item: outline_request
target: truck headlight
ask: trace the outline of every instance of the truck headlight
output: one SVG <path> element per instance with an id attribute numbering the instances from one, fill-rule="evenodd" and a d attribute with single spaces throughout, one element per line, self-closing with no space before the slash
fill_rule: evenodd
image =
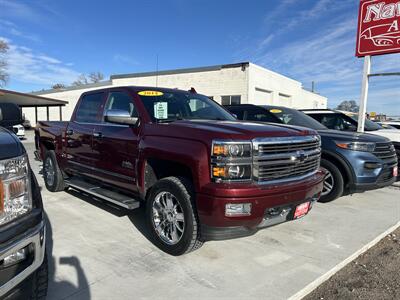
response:
<path id="1" fill-rule="evenodd" d="M 236 142 L 232 141 L 213 141 L 211 157 L 211 176 L 216 182 L 229 181 L 250 181 L 252 173 L 252 145 L 250 141 L 241 142 L 243 141 Z"/>
<path id="2" fill-rule="evenodd" d="M 336 145 L 341 148 L 349 150 L 358 151 L 369 152 L 373 152 L 375 149 L 375 143 L 369 142 L 344 142 L 336 141 Z"/>
<path id="3" fill-rule="evenodd" d="M 27 213 L 32 210 L 32 200 L 31 185 L 27 155 L 24 155 L 19 157 L 0 161 L 0 225 L 7 223 Z"/>

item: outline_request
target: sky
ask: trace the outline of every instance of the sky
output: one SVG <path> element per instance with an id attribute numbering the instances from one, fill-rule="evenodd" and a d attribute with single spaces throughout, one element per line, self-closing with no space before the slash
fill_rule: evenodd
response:
<path id="1" fill-rule="evenodd" d="M 342 100 L 360 100 L 363 59 L 355 57 L 355 39 L 359 0 L 296 0 L 210 1 L 180 0 L 140 1 L 120 0 L 108 1 L 76 0 L 18 0 L 0 0 L 0 39 L 6 40 L 10 47 L 7 57 L 10 79 L 6 88 L 26 92 L 49 88 L 56 83 L 71 84 L 80 74 L 98 71 L 104 73 L 106 79 L 113 74 L 154 71 L 156 67 L 157 55 L 159 70 L 213 65 L 249 61 L 302 82 L 305 88 L 311 88 L 311 81 L 315 82 L 317 92 L 328 97 L 328 107 L 335 108 Z M 371 78 L 367 110 L 392 115 L 400 115 L 400 76 Z M 400 72 L 400 54 L 372 57 L 372 73 Z"/>

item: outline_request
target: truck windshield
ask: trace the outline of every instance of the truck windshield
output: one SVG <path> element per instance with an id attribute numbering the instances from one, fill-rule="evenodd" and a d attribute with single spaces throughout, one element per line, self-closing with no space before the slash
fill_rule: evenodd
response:
<path id="1" fill-rule="evenodd" d="M 328 128 L 312 118 L 308 116 L 304 113 L 296 110 L 284 107 L 275 107 L 263 106 L 266 110 L 282 121 L 282 123 L 290 125 L 301 126 L 306 127 L 317 130 L 323 130 Z"/>
<path id="2" fill-rule="evenodd" d="M 198 120 L 202 119 L 207 120 L 226 120 L 231 121 L 236 120 L 230 113 L 226 111 L 216 103 L 205 96 L 187 92 L 187 93 L 178 91 L 174 92 L 147 91 L 137 92 L 153 122 L 171 122 L 179 120 Z"/>

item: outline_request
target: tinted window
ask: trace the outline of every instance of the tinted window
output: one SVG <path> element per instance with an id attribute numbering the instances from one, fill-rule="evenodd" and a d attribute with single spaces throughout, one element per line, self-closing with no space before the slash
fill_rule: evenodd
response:
<path id="1" fill-rule="evenodd" d="M 109 95 L 106 105 L 106 110 L 109 110 L 114 109 L 128 111 L 132 117 L 138 117 L 137 112 L 133 103 L 131 96 L 124 92 L 111 92 Z"/>
<path id="2" fill-rule="evenodd" d="M 365 130 L 370 131 L 375 131 L 381 129 L 383 128 L 377 123 L 375 123 L 368 119 L 365 119 Z M 348 118 L 350 118 L 356 122 L 357 125 L 358 123 L 358 115 L 353 115 Z"/>
<path id="3" fill-rule="evenodd" d="M 97 117 L 100 106 L 102 102 L 102 99 L 103 93 L 95 93 L 97 94 L 92 94 L 86 95 L 82 98 L 78 109 L 76 113 L 76 121 L 81 122 L 96 122 L 98 121 Z"/>
<path id="4" fill-rule="evenodd" d="M 290 125 L 301 126 L 318 130 L 326 129 L 325 124 L 321 122 L 321 123 L 308 116 L 302 112 L 297 110 L 284 107 L 276 107 L 274 108 L 268 108 L 268 111 L 276 117 L 280 119 L 282 123 Z"/>
<path id="5" fill-rule="evenodd" d="M 244 113 L 244 120 L 255 121 L 263 122 L 282 123 L 279 119 L 274 116 L 264 109 L 249 109 L 251 110 L 246 110 Z"/>
<path id="6" fill-rule="evenodd" d="M 311 116 L 330 129 L 338 130 L 343 131 L 356 131 L 357 129 L 355 124 L 349 120 L 347 120 L 346 116 L 339 114 L 333 113 L 329 113 L 331 114 L 311 114 Z"/>

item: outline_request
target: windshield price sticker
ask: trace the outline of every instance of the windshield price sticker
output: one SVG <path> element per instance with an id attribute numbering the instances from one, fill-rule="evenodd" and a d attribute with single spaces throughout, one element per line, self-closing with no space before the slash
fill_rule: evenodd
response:
<path id="1" fill-rule="evenodd" d="M 142 91 L 138 92 L 139 95 L 144 96 L 163 96 L 163 92 L 157 91 L 145 90 L 147 91 Z"/>
<path id="2" fill-rule="evenodd" d="M 154 115 L 156 119 L 167 119 L 168 117 L 168 102 L 155 102 L 154 105 Z"/>

